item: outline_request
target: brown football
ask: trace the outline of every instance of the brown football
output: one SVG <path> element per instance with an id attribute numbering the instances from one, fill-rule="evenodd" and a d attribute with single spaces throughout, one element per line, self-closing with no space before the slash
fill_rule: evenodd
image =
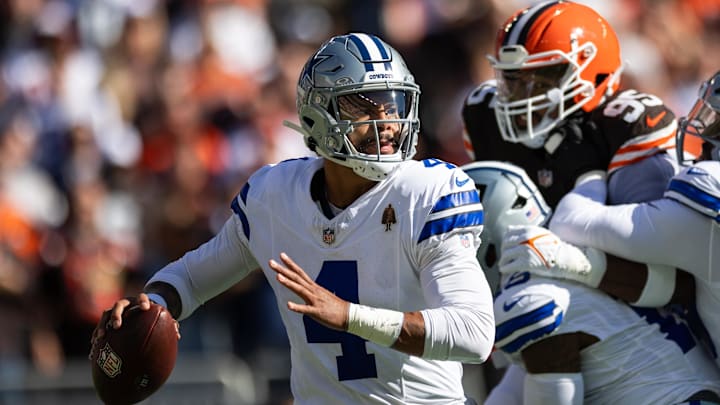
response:
<path id="1" fill-rule="evenodd" d="M 100 399 L 107 404 L 130 404 L 142 401 L 163 385 L 173 370 L 177 355 L 178 342 L 175 321 L 170 313 L 162 306 L 151 302 L 151 308 L 145 312 L 136 305 L 124 310 L 122 326 L 118 329 L 106 326 L 105 335 L 93 345 L 90 358 L 94 387 Z"/>

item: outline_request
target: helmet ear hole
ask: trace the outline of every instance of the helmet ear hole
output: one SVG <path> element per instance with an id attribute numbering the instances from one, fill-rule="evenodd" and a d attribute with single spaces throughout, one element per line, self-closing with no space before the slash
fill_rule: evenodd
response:
<path id="1" fill-rule="evenodd" d="M 309 117 L 305 116 L 301 118 L 303 119 L 303 120 L 306 125 L 311 128 L 314 127 L 315 123 L 315 121 Z"/>
<path id="2" fill-rule="evenodd" d="M 481 202 L 483 198 L 486 190 L 487 190 L 487 185 L 485 184 L 476 184 L 476 188 L 478 192 Z"/>
<path id="3" fill-rule="evenodd" d="M 513 209 L 518 209 L 523 207 L 527 204 L 527 200 L 525 197 L 519 196 L 518 196 L 516 200 L 514 202 L 512 206 Z"/>
<path id="4" fill-rule="evenodd" d="M 595 85 L 598 86 L 606 80 L 609 76 L 609 74 L 605 73 L 600 73 L 596 75 Z"/>

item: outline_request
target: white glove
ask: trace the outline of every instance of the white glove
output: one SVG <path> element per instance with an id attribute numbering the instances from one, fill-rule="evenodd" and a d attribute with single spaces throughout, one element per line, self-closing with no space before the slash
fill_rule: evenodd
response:
<path id="1" fill-rule="evenodd" d="M 537 226 L 510 226 L 503 239 L 498 271 L 505 274 L 510 273 L 527 271 L 541 276 L 574 280 L 593 287 L 597 287 L 605 272 L 606 266 L 606 259 L 604 253 L 592 248 L 580 248 L 562 241 L 553 233 L 545 228 Z"/>

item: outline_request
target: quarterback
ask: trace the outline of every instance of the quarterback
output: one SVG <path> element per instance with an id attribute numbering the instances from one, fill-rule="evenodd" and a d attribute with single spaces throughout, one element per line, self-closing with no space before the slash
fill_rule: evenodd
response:
<path id="1" fill-rule="evenodd" d="M 221 232 L 208 242 L 158 271 L 148 282 L 138 301 L 152 300 L 167 306 L 180 321 L 188 316 L 203 303 L 227 289 L 259 266 L 274 290 L 291 345 L 291 387 L 295 404 L 465 404 L 461 362 L 484 362 L 489 355 L 494 338 L 494 322 L 490 289 L 475 255 L 480 243 L 484 212 L 473 182 L 461 169 L 440 160 L 413 161 L 419 128 L 418 111 L 419 89 L 398 52 L 375 36 L 357 33 L 330 38 L 307 62 L 298 80 L 297 103 L 300 124 L 285 123 L 301 133 L 308 148 L 321 156 L 295 159 L 267 166 L 255 172 L 231 203 L 232 213 Z M 131 300 L 119 300 L 110 312 L 116 327 L 121 327 L 121 313 Z"/>

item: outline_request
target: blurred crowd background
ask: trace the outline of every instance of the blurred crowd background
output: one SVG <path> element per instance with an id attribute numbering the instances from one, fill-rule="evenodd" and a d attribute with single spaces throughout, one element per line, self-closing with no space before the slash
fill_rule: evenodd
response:
<path id="1" fill-rule="evenodd" d="M 28 369 L 48 376 L 61 375 L 68 361 L 87 357 L 91 332 L 102 312 L 121 296 L 138 292 L 149 274 L 211 237 L 230 214 L 229 203 L 252 172 L 262 165 L 308 154 L 300 135 L 282 126 L 283 119 L 295 120 L 295 83 L 304 61 L 327 37 L 356 30 L 378 34 L 402 53 L 421 87 L 421 135 L 418 158 L 435 156 L 460 165 L 468 162 L 462 147 L 461 105 L 472 87 L 494 76 L 485 55 L 493 51 L 495 31 L 509 15 L 532 1 L 508 0 L 0 0 L 0 381 L 21 380 Z M 583 0 L 607 18 L 619 35 L 626 64 L 623 84 L 660 96 L 680 117 L 689 109 L 701 81 L 720 68 L 720 0 Z M 261 275 L 247 279 L 206 306 L 182 325 L 181 353 L 231 352 L 258 368 L 277 366 L 272 360 L 287 352 L 287 342 L 275 308 L 275 299 Z"/>

